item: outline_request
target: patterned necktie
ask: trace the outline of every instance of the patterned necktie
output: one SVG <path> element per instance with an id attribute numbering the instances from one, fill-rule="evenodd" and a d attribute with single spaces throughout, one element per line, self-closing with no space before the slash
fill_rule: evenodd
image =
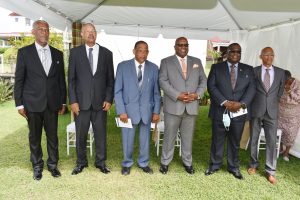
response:
<path id="1" fill-rule="evenodd" d="M 142 84 L 142 69 L 141 71 L 142 65 L 139 65 L 138 68 L 139 68 L 138 73 L 138 77 L 137 75 L 138 80 L 138 84 L 140 88 Z"/>
<path id="2" fill-rule="evenodd" d="M 231 81 L 232 89 L 234 89 L 235 88 L 236 80 L 235 65 L 231 65 L 230 68 L 231 68 L 230 73 Z"/>
<path id="3" fill-rule="evenodd" d="M 93 53 L 92 55 L 93 48 L 89 48 L 89 61 L 92 73 L 93 73 Z"/>
<path id="4" fill-rule="evenodd" d="M 268 93 L 268 91 L 270 88 L 270 75 L 269 70 L 271 69 L 266 69 L 266 72 L 265 73 L 263 82 L 266 90 Z"/>
<path id="5" fill-rule="evenodd" d="M 46 73 L 48 76 L 49 71 L 47 63 L 47 52 L 46 54 L 47 49 L 43 48 L 39 51 L 41 51 L 41 62 Z"/>
<path id="6" fill-rule="evenodd" d="M 185 79 L 186 79 L 187 71 L 187 66 L 185 62 L 185 59 L 182 58 L 181 61 L 182 71 L 184 78 Z"/>

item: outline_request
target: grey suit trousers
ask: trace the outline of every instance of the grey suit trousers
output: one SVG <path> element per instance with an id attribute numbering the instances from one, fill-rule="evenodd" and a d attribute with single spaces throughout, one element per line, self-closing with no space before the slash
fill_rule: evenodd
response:
<path id="1" fill-rule="evenodd" d="M 266 160 L 265 171 L 269 174 L 274 176 L 276 171 L 277 159 L 276 147 L 277 131 L 277 119 L 271 119 L 267 112 L 261 117 L 257 118 L 252 118 L 250 123 L 251 129 L 251 142 L 250 140 L 251 148 L 251 152 L 250 167 L 255 168 L 259 167 L 258 152 L 257 150 L 259 137 L 261 130 L 262 124 L 264 129 L 266 141 Z"/>
<path id="2" fill-rule="evenodd" d="M 161 164 L 165 165 L 169 165 L 169 164 L 173 158 L 175 141 L 178 129 L 180 130 L 181 142 L 182 147 L 181 145 L 182 160 L 184 165 L 187 166 L 191 166 L 192 164 L 192 146 L 193 138 L 195 123 L 197 115 L 189 115 L 186 111 L 181 115 L 173 115 L 165 112 L 164 115 L 164 120 L 165 128 L 164 133 L 163 146 L 161 160 Z"/>

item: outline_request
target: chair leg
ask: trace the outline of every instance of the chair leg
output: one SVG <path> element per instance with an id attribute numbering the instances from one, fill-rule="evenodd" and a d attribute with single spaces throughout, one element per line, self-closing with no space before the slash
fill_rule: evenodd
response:
<path id="1" fill-rule="evenodd" d="M 69 132 L 67 132 L 67 155 L 69 155 L 70 141 L 69 135 L 70 136 Z"/>

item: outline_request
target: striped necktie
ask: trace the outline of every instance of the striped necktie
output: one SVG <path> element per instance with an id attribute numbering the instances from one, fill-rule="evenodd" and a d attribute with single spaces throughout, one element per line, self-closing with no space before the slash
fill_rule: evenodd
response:
<path id="1" fill-rule="evenodd" d="M 138 74 L 137 79 L 138 77 L 138 84 L 140 88 L 142 84 L 142 69 L 141 71 L 142 65 L 139 65 L 138 67 L 139 71 L 138 69 Z"/>

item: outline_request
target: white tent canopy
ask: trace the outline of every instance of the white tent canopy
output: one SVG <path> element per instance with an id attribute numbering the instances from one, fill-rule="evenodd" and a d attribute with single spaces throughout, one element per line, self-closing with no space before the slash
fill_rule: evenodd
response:
<path id="1" fill-rule="evenodd" d="M 300 27 L 299 23 L 300 17 L 300 1 L 296 0 L 253 0 L 249 1 L 233 0 L 184 0 L 186 1 L 174 0 L 171 1 L 163 0 L 74 0 L 0 0 L 0 6 L 11 10 L 32 19 L 39 19 L 41 16 L 53 26 L 62 30 L 67 27 L 70 29 L 73 22 L 77 21 L 94 23 L 98 31 L 104 30 L 108 34 L 125 35 L 143 37 L 157 37 L 160 33 L 165 38 L 175 38 L 183 35 L 190 39 L 205 39 L 218 38 L 238 42 L 242 45 L 243 51 L 243 56 L 242 61 L 252 65 L 256 65 L 260 63 L 258 56 L 261 49 L 266 46 L 270 46 L 274 48 L 276 55 L 275 64 L 283 68 L 290 69 L 296 77 L 300 77 L 300 67 L 297 67 L 300 50 L 299 44 Z"/>

